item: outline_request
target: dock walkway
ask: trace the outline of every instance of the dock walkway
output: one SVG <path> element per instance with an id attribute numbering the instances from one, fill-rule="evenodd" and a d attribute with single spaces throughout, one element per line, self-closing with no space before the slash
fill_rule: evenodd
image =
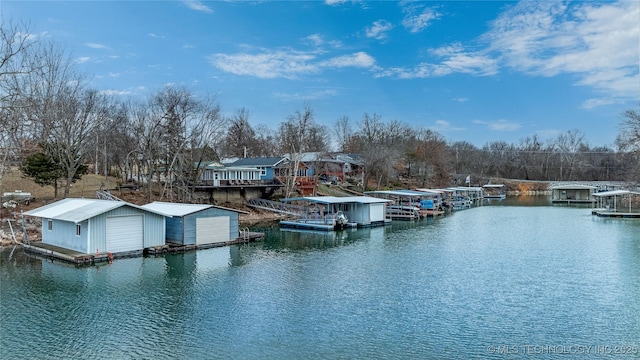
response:
<path id="1" fill-rule="evenodd" d="M 597 209 L 592 211 L 592 215 L 595 215 L 600 217 L 619 218 L 629 218 L 640 219 L 640 213 L 626 212 L 617 212 L 605 210 Z"/>
<path id="2" fill-rule="evenodd" d="M 49 244 L 43 243 L 40 241 L 23 246 L 26 252 L 52 260 L 58 260 L 78 265 L 91 265 L 103 262 L 111 262 L 115 259 L 122 258 L 138 257 L 145 255 L 160 255 L 170 253 L 180 253 L 197 250 L 233 245 L 244 244 L 252 242 L 260 241 L 264 239 L 264 233 L 254 232 L 242 232 L 238 238 L 223 242 L 203 244 L 192 244 L 188 245 L 176 244 L 168 244 L 160 246 L 152 247 L 141 250 L 118 253 L 113 253 L 105 252 L 93 254 L 87 254 Z"/>

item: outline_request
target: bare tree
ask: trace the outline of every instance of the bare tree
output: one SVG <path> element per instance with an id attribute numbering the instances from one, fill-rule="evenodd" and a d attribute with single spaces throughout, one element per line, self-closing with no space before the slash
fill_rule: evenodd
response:
<path id="1" fill-rule="evenodd" d="M 555 141 L 560 155 L 560 176 L 559 180 L 572 180 L 576 168 L 579 167 L 581 159 L 581 151 L 585 145 L 584 142 L 584 135 L 579 129 L 573 129 L 559 135 L 558 136 Z"/>
<path id="2" fill-rule="evenodd" d="M 622 116 L 619 133 L 616 140 L 616 144 L 620 151 L 628 154 L 623 154 L 623 159 L 627 160 L 624 163 L 627 168 L 626 175 L 629 180 L 633 180 L 637 182 L 640 177 L 640 109 L 638 110 L 628 110 L 623 113 Z"/>
<path id="3" fill-rule="evenodd" d="M 220 109 L 215 97 L 199 100 L 189 89 L 182 87 L 165 87 L 154 94 L 150 100 L 146 109 L 140 109 L 136 114 L 136 131 L 142 140 L 141 145 L 141 150 L 146 161 L 145 166 L 148 170 L 147 187 L 149 202 L 152 196 L 152 187 L 151 183 L 155 181 L 164 184 L 160 199 L 166 196 L 172 199 L 177 195 L 179 200 L 190 199 L 190 186 L 194 186 L 197 179 L 199 167 L 204 158 L 204 148 L 217 148 L 216 142 L 221 138 L 224 121 L 220 114 Z"/>
<path id="4" fill-rule="evenodd" d="M 10 157 L 18 157 L 25 139 L 27 130 L 25 123 L 20 116 L 20 108 L 26 95 L 19 85 L 19 78 L 35 70 L 30 61 L 28 51 L 32 42 L 29 42 L 29 32 L 26 25 L 3 20 L 0 26 L 0 128 L 4 129 L 0 133 L 0 186 L 1 188 L 4 173 Z"/>
<path id="5" fill-rule="evenodd" d="M 353 131 L 350 125 L 348 116 L 343 116 L 337 120 L 334 126 L 334 133 L 336 136 L 338 150 L 343 152 L 347 151 L 349 142 L 353 135 Z"/>
<path id="6" fill-rule="evenodd" d="M 303 111 L 296 111 L 295 114 L 290 116 L 287 121 L 281 124 L 278 134 L 279 140 L 279 147 L 282 153 L 288 153 L 291 161 L 291 166 L 289 176 L 287 176 L 285 184 L 285 197 L 290 197 L 295 187 L 295 183 L 299 168 L 303 152 L 308 149 L 307 142 L 310 136 L 310 131 L 315 125 L 313 117 L 313 111 L 310 106 L 306 105 Z"/>
<path id="7" fill-rule="evenodd" d="M 245 108 L 239 108 L 236 112 L 229 120 L 229 127 L 226 135 L 222 152 L 225 156 L 232 157 L 247 157 L 248 154 L 254 154 L 257 152 L 253 148 L 256 144 L 256 134 L 249 122 L 250 112 Z"/>
<path id="8" fill-rule="evenodd" d="M 277 137 L 275 132 L 264 124 L 260 124 L 256 126 L 255 131 L 256 135 L 253 153 L 252 156 L 258 157 L 260 156 L 273 157 L 281 154 L 278 151 Z"/>

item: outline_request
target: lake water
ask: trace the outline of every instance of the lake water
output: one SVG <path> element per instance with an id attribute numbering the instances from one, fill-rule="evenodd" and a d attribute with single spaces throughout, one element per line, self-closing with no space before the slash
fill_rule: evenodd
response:
<path id="1" fill-rule="evenodd" d="M 521 197 L 453 213 L 437 219 L 414 222 L 395 222 L 390 226 L 331 233 L 294 232 L 265 227 L 265 242 L 158 257 L 119 259 L 108 265 L 77 267 L 28 256 L 19 249 L 2 249 L 0 269 L 0 359 L 136 358 L 143 359 L 373 359 L 554 358 L 589 358 L 640 359 L 640 220 L 608 219 L 592 216 L 589 209 L 549 205 L 546 197 Z"/>

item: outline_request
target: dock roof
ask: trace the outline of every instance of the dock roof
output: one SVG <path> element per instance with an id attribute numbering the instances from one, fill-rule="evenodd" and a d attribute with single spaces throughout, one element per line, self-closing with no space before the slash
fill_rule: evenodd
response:
<path id="1" fill-rule="evenodd" d="M 367 194 L 389 195 L 393 196 L 414 197 L 426 196 L 427 194 L 425 192 L 410 190 L 380 190 L 378 191 L 368 191 L 364 193 Z"/>
<path id="2" fill-rule="evenodd" d="M 79 198 L 68 198 L 40 207 L 24 213 L 26 215 L 44 218 L 66 221 L 77 223 L 81 222 L 101 214 L 123 206 L 128 206 L 158 214 L 159 215 L 164 215 L 150 209 L 145 209 L 139 206 L 122 201 Z"/>
<path id="3" fill-rule="evenodd" d="M 419 188 L 415 190 L 417 191 L 424 192 L 430 194 L 439 195 L 437 194 L 441 195 L 447 192 L 446 190 L 438 189 L 433 189 Z"/>
<path id="4" fill-rule="evenodd" d="M 303 197 L 281 199 L 282 202 L 303 201 L 325 204 L 352 203 L 370 204 L 373 203 L 383 203 L 388 202 L 388 200 L 367 196 L 350 196 L 346 197 L 324 196 L 309 196 Z"/>
<path id="5" fill-rule="evenodd" d="M 611 190 L 613 191 L 608 191 L 600 192 L 592 194 L 592 196 L 604 197 L 609 196 L 614 196 L 630 194 L 640 195 L 640 192 L 633 191 L 627 190 Z"/>
<path id="6" fill-rule="evenodd" d="M 567 184 L 565 185 L 558 185 L 551 187 L 552 190 L 571 189 L 590 189 L 594 190 L 598 188 L 595 186 L 579 184 Z"/>
<path id="7" fill-rule="evenodd" d="M 166 216 L 183 216 L 191 214 L 211 208 L 214 208 L 247 214 L 247 212 L 239 210 L 207 204 L 190 204 L 180 203 L 164 202 L 156 201 L 142 206 L 142 208 L 152 210 L 165 215 Z"/>

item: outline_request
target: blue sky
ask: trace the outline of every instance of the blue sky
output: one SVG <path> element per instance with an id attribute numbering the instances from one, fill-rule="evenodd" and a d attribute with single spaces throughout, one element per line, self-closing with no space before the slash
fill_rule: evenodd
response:
<path id="1" fill-rule="evenodd" d="M 438 131 L 449 141 L 468 141 L 477 146 L 500 140 L 514 143 L 536 134 L 544 141 L 570 129 L 581 129 L 590 145 L 613 145 L 622 111 L 640 107 L 640 2 L 636 1 L 426 1 L 143 1 L 60 1 L 0 0 L 1 20 L 27 21 L 35 37 L 49 38 L 62 44 L 78 63 L 78 69 L 89 74 L 90 86 L 123 99 L 143 99 L 168 84 L 185 86 L 200 95 L 215 95 L 226 116 L 243 107 L 250 111 L 250 123 L 274 127 L 296 112 L 310 105 L 319 124 L 330 126 L 345 115 L 355 127 L 365 113 L 379 115 L 383 121 L 398 120 L 416 127 Z"/>

